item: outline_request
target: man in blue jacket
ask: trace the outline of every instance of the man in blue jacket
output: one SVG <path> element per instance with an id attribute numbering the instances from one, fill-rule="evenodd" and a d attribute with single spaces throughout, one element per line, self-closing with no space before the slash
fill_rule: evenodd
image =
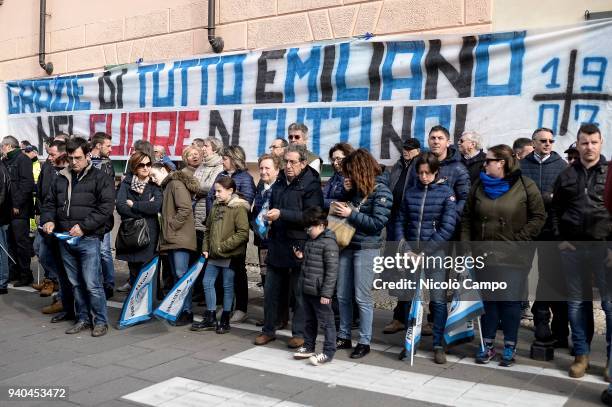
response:
<path id="1" fill-rule="evenodd" d="M 538 284 L 535 301 L 532 308 L 532 312 L 534 316 L 535 336 L 536 340 L 544 342 L 555 341 L 555 347 L 567 347 L 569 331 L 568 324 L 567 301 L 551 301 L 556 297 L 562 297 L 565 290 L 564 280 L 559 277 L 558 273 L 561 268 L 559 250 L 551 244 L 543 243 L 538 246 Z M 523 175 L 532 179 L 538 187 L 541 193 L 547 213 L 547 221 L 538 239 L 542 242 L 549 242 L 554 240 L 554 235 L 552 229 L 552 218 L 551 207 L 554 183 L 560 173 L 567 169 L 567 164 L 558 153 L 552 150 L 555 141 L 553 131 L 547 128 L 538 128 L 533 133 L 532 137 L 534 150 L 519 162 Z M 551 309 L 553 314 L 552 327 L 550 325 L 551 319 Z"/>

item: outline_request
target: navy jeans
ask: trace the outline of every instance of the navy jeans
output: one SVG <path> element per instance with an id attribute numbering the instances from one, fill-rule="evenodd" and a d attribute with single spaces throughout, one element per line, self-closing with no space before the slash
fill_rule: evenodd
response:
<path id="1" fill-rule="evenodd" d="M 37 255 L 40 263 L 43 268 L 45 277 L 54 281 L 57 281 L 58 267 L 54 256 L 52 252 L 53 248 L 53 238 L 49 236 L 45 235 L 41 232 L 37 230 L 34 246 L 37 252 Z"/>
<path id="2" fill-rule="evenodd" d="M 566 279 L 568 291 L 568 312 L 573 346 L 576 355 L 588 355 L 590 351 L 590 344 L 592 337 L 589 333 L 593 318 L 592 298 L 593 290 L 591 276 L 600 293 L 602 308 L 605 314 L 606 322 L 606 334 L 607 350 L 609 355 L 612 324 L 612 305 L 608 291 L 610 287 L 607 280 L 607 275 L 604 263 L 606 256 L 606 248 L 602 243 L 584 244 L 572 242 L 577 247 L 575 251 L 565 250 L 561 251 L 562 267 Z"/>
<path id="3" fill-rule="evenodd" d="M 303 294 L 305 326 L 304 331 L 304 346 L 310 350 L 315 350 L 316 340 L 319 325 L 324 333 L 324 343 L 323 352 L 328 358 L 333 359 L 336 351 L 336 333 L 334 315 L 332 310 L 331 303 L 326 305 L 320 303 L 321 297 Z"/>
<path id="4" fill-rule="evenodd" d="M 102 282 L 102 276 L 100 262 L 100 238 L 89 236 L 84 236 L 75 245 L 70 245 L 64 241 L 60 242 L 60 249 L 69 281 L 73 288 L 76 310 L 78 321 L 90 323 L 92 314 L 94 325 L 107 325 L 107 317 L 106 300 Z"/>
<path id="5" fill-rule="evenodd" d="M 521 317 L 521 301 L 483 301 L 485 313 L 481 318 L 482 330 L 483 339 L 487 342 L 493 342 L 495 339 L 497 328 L 500 321 L 504 337 L 504 343 L 509 345 L 516 346 Z"/>
<path id="6" fill-rule="evenodd" d="M 304 309 L 302 288 L 303 286 L 301 269 L 278 268 L 268 265 L 267 268 L 264 291 L 264 325 L 262 329 L 262 333 L 269 336 L 275 336 L 275 327 L 280 309 L 283 296 L 283 288 L 287 286 L 286 282 L 289 280 L 289 284 L 294 297 L 293 312 L 293 316 L 291 325 L 293 337 L 300 338 L 304 338 Z"/>
<path id="7" fill-rule="evenodd" d="M 190 252 L 187 250 L 169 250 L 168 255 L 170 266 L 175 279 L 175 283 L 187 272 L 189 268 L 189 264 Z M 187 312 L 192 312 L 192 291 L 190 290 L 185 299 L 183 310 Z"/>
<path id="8" fill-rule="evenodd" d="M 114 288 L 115 284 L 114 279 L 114 268 L 111 245 L 111 233 L 109 232 L 104 235 L 104 238 L 101 242 L 101 264 L 103 279 L 103 283 L 104 287 L 110 288 Z"/>

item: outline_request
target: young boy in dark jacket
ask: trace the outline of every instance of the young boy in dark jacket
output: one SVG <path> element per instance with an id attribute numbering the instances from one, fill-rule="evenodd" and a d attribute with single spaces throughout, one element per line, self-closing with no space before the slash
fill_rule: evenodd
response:
<path id="1" fill-rule="evenodd" d="M 294 248 L 295 253 L 298 258 L 303 259 L 302 268 L 305 325 L 303 346 L 297 349 L 294 355 L 295 359 L 304 359 L 309 358 L 310 364 L 317 365 L 329 362 L 333 359 L 336 349 L 336 331 L 331 303 L 331 299 L 335 291 L 338 269 L 339 250 L 334 232 L 327 228 L 327 220 L 326 213 L 319 207 L 311 207 L 304 212 L 304 223 L 307 228 L 308 239 L 303 252 Z M 323 352 L 315 354 L 315 344 L 319 323 L 325 332 L 325 336 Z"/>

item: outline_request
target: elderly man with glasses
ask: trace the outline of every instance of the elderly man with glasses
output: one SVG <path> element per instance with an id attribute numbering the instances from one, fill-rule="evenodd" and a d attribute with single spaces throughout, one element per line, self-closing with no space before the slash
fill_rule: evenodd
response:
<path id="1" fill-rule="evenodd" d="M 564 280 L 559 278 L 558 272 L 561 268 L 559 251 L 553 244 L 541 243 L 538 248 L 538 286 L 535 301 L 532 308 L 535 330 L 535 339 L 542 343 L 554 342 L 556 347 L 567 347 L 569 331 L 568 324 L 567 303 L 563 301 L 550 301 L 554 293 L 559 297 L 565 290 Z M 535 182 L 541 193 L 547 213 L 547 220 L 537 240 L 543 242 L 555 241 L 552 228 L 552 193 L 555 181 L 561 172 L 566 169 L 567 164 L 559 154 L 552 149 L 555 141 L 553 130 L 546 128 L 538 128 L 533 132 L 532 137 L 534 150 L 519 162 L 523 175 L 529 177 Z M 551 328 L 551 309 L 553 316 Z"/>
<path id="2" fill-rule="evenodd" d="M 307 148 L 308 138 L 308 128 L 305 124 L 301 123 L 292 123 L 288 128 L 288 137 L 290 145 L 301 145 Z M 310 151 L 306 150 L 307 157 L 307 161 L 308 165 L 312 168 L 319 174 L 321 173 L 322 165 L 322 159 Z"/>

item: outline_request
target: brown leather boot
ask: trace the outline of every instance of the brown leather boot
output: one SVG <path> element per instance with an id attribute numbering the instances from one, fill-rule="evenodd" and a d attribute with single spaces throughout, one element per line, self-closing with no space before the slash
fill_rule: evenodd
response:
<path id="1" fill-rule="evenodd" d="M 259 346 L 264 345 L 276 339 L 277 338 L 273 336 L 269 336 L 262 333 L 255 338 L 254 344 Z"/>
<path id="2" fill-rule="evenodd" d="M 53 294 L 54 284 L 52 280 L 50 280 L 46 279 L 43 284 L 43 286 L 41 290 L 40 291 L 40 296 L 43 297 L 47 297 L 52 295 Z"/>
<path id="3" fill-rule="evenodd" d="M 296 337 L 291 337 L 288 341 L 288 347 L 292 349 L 296 349 L 300 347 L 304 344 L 304 339 Z"/>
<path id="4" fill-rule="evenodd" d="M 46 279 L 44 279 L 38 283 L 34 283 L 30 286 L 33 286 L 31 287 L 38 291 L 41 291 L 45 285 L 45 283 L 49 280 L 45 278 Z"/>
<path id="5" fill-rule="evenodd" d="M 589 364 L 589 355 L 577 355 L 569 370 L 569 376 L 573 378 L 579 378 L 584 376 Z"/>
<path id="6" fill-rule="evenodd" d="M 393 334 L 405 330 L 405 325 L 399 321 L 397 320 L 392 320 L 390 323 L 383 328 L 383 333 L 386 334 Z"/>
<path id="7" fill-rule="evenodd" d="M 59 300 L 46 307 L 43 307 L 42 312 L 44 314 L 52 314 L 62 312 L 64 311 L 63 305 L 61 300 Z"/>

